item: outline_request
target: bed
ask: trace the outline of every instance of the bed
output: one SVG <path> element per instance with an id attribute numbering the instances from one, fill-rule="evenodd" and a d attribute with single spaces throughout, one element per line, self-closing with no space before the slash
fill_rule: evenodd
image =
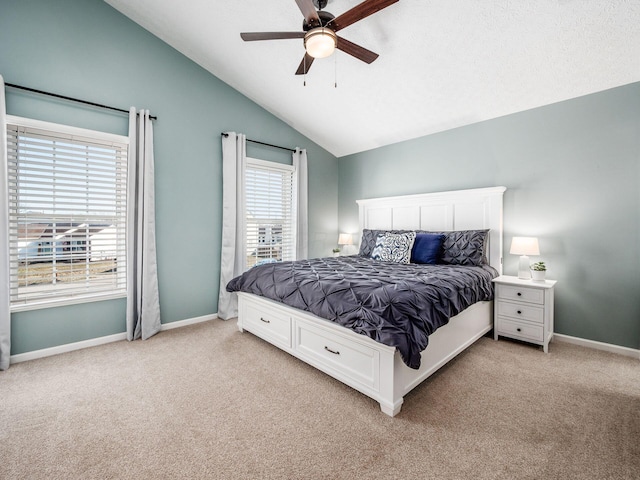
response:
<path id="1" fill-rule="evenodd" d="M 242 281 L 251 287 L 238 292 L 238 328 L 242 333 L 245 329 L 377 401 L 385 414 L 393 416 L 400 411 L 404 396 L 442 366 L 493 328 L 491 278 L 502 273 L 502 199 L 505 187 L 486 188 L 395 197 L 359 200 L 360 228 L 364 234 L 360 253 L 368 254 L 338 259 L 322 259 L 306 260 L 297 264 L 269 265 L 260 267 L 272 276 L 255 277 L 255 272 L 248 271 Z M 439 299 L 434 302 L 442 308 L 431 308 L 450 312 L 444 319 L 437 318 L 433 325 L 413 320 L 409 324 L 419 323 L 421 327 L 404 336 L 411 339 L 410 344 L 384 332 L 392 331 L 377 317 L 371 329 L 352 312 L 364 305 L 364 296 L 354 300 L 352 309 L 348 303 L 340 302 L 337 307 L 327 308 L 324 303 L 312 306 L 307 292 L 305 310 L 283 304 L 284 297 L 301 296 L 297 289 L 288 290 L 290 281 L 278 281 L 278 269 L 294 274 L 297 282 L 305 284 L 309 277 L 320 276 L 322 271 L 335 272 L 323 284 L 324 291 L 335 285 L 351 285 L 350 294 L 359 288 L 361 280 L 342 276 L 342 271 L 353 270 L 362 278 L 392 276 L 384 269 L 401 269 L 391 263 L 368 259 L 372 246 L 366 244 L 387 235 L 395 240 L 409 236 L 413 245 L 416 232 L 439 232 L 445 235 L 465 235 L 468 231 L 485 232 L 486 238 L 482 253 L 488 265 L 457 269 L 466 276 L 478 277 L 480 282 L 479 293 L 464 294 L 470 299 Z M 405 270 L 420 278 L 439 275 L 436 283 L 447 282 L 447 278 L 457 268 L 432 265 L 428 275 L 421 270 L 421 266 L 407 265 Z M 385 285 L 385 293 L 403 291 L 404 279 L 393 285 Z M 412 319 L 428 308 L 418 302 L 409 315 Z M 231 290 L 241 290 L 235 278 L 229 285 Z M 276 301 L 260 295 L 270 295 L 269 290 L 277 292 Z M 302 267 L 316 269 L 304 274 Z M 400 310 L 408 308 L 398 303 Z M 457 277 L 451 280 L 457 286 Z M 436 297 L 428 292 L 424 296 Z"/>

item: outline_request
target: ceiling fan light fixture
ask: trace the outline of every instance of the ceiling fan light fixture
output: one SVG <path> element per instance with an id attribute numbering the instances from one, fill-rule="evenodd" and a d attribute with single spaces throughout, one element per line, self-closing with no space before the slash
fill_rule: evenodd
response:
<path id="1" fill-rule="evenodd" d="M 318 27 L 308 31 L 304 38 L 304 45 L 307 53 L 314 58 L 324 58 L 330 56 L 334 51 L 337 45 L 337 36 L 334 31 L 329 28 L 322 27 Z"/>

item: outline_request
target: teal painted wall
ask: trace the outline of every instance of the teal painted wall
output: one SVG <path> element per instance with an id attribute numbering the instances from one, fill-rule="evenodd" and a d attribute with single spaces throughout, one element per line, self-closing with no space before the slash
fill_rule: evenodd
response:
<path id="1" fill-rule="evenodd" d="M 356 231 L 359 222 L 355 199 L 502 185 L 508 188 L 504 198 L 505 274 L 517 275 L 517 257 L 507 253 L 513 236 L 537 236 L 540 242 L 541 256 L 549 265 L 548 277 L 558 280 L 556 292 L 555 332 L 632 348 L 640 347 L 640 82 L 603 92 L 340 158 L 339 163 L 339 230 Z"/>
<path id="2" fill-rule="evenodd" d="M 219 284 L 222 182 L 220 131 L 244 132 L 250 138 L 278 145 L 307 148 L 309 163 L 309 216 L 310 256 L 324 256 L 335 246 L 337 235 L 338 162 L 336 158 L 100 0 L 41 0 L 17 1 L 0 0 L 0 71 L 6 82 L 22 85 L 127 109 L 131 106 L 148 109 L 159 118 L 154 122 L 156 175 L 156 206 L 158 262 L 162 323 L 216 313 Z M 125 329 L 125 300 L 115 300 L 12 314 L 12 355 L 121 332 Z M 127 135 L 127 116 L 7 88 L 7 113 Z M 275 161 L 290 162 L 290 155 L 286 152 L 248 144 L 248 155 Z"/>
<path id="3" fill-rule="evenodd" d="M 0 72 L 6 81 L 121 107 L 149 108 L 159 119 L 154 123 L 155 133 L 159 281 L 163 323 L 216 313 L 221 231 L 221 163 L 220 132 L 230 130 L 246 133 L 248 137 L 285 146 L 299 146 L 308 150 L 310 182 L 310 255 L 323 257 L 335 246 L 338 231 L 358 230 L 355 199 L 382 196 L 497 185 L 509 187 L 505 197 L 505 274 L 516 274 L 518 260 L 507 252 L 513 235 L 538 235 L 544 259 L 550 264 L 549 277 L 557 279 L 556 332 L 640 349 L 640 159 L 640 84 L 635 84 L 346 157 L 339 160 L 99 0 L 16 1 L 0 0 Z M 124 299 L 17 313 L 12 316 L 12 353 L 16 354 L 125 331 Z M 127 116 L 7 89 L 7 111 L 11 114 L 119 133 L 127 134 Z M 249 144 L 248 155 L 287 163 L 288 153 Z M 187 237 L 190 248 L 181 246 Z"/>

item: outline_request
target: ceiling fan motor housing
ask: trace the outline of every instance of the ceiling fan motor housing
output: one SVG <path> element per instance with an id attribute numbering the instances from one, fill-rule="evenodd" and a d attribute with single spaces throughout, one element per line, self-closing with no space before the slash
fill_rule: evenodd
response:
<path id="1" fill-rule="evenodd" d="M 326 25 L 330 22 L 335 19 L 334 15 L 328 12 L 324 11 L 318 11 L 317 13 L 321 24 L 317 24 L 315 21 L 311 23 L 307 23 L 306 18 L 303 22 L 303 31 L 308 31 L 314 28 L 327 26 Z M 326 28 L 331 28 L 330 26 Z"/>

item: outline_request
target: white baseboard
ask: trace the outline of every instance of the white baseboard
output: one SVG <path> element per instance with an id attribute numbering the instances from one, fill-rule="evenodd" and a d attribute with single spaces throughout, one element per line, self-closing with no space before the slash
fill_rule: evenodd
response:
<path id="1" fill-rule="evenodd" d="M 125 332 L 116 334 L 91 339 L 33 351 L 27 352 L 21 354 L 11 355 L 9 364 L 13 364 L 50 356 L 105 344 L 120 341 L 127 339 L 127 334 Z M 207 321 L 212 320 L 217 318 L 217 313 L 163 324 L 162 323 L 160 331 L 168 330 Z"/>
<path id="2" fill-rule="evenodd" d="M 558 341 L 577 345 L 618 354 L 636 358 L 640 360 L 640 350 L 606 343 L 571 336 L 562 334 L 554 333 L 553 339 Z"/>
<path id="3" fill-rule="evenodd" d="M 38 350 L 23 353 L 10 356 L 10 364 L 13 364 L 46 357 L 81 349 L 119 341 L 127 339 L 127 333 L 120 333 L 96 338 Z"/>
<path id="4" fill-rule="evenodd" d="M 217 313 L 213 314 L 197 317 L 195 317 L 188 319 L 171 322 L 161 325 L 161 331 L 169 330 L 172 329 L 203 322 L 213 320 L 218 318 Z"/>

